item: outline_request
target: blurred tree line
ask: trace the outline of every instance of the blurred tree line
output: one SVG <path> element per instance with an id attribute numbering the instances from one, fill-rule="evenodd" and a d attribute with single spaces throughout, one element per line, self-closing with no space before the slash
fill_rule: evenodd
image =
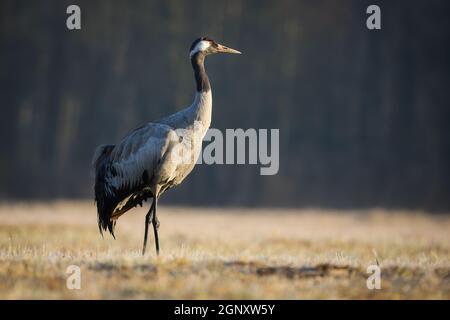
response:
<path id="1" fill-rule="evenodd" d="M 0 77 L 1 107 L 0 130 L 0 199 L 11 199 L 78 197 L 92 197 L 91 157 L 98 143 L 117 143 L 124 134 L 144 123 L 172 113 L 191 103 L 195 88 L 187 50 L 195 38 L 205 35 L 244 52 L 240 57 L 213 56 L 206 63 L 213 89 L 214 101 L 212 126 L 218 128 L 280 128 L 280 172 L 274 176 L 259 176 L 259 166 L 237 165 L 198 166 L 179 189 L 168 192 L 165 203 L 205 205 L 229 205 L 355 207 L 375 206 L 448 210 L 450 206 L 450 108 L 449 103 L 450 31 L 449 6 L 447 1 L 366 1 L 356 0 L 334 1 L 111 1 L 1 0 L 0 5 Z M 381 7 L 382 31 L 369 31 L 366 27 L 366 7 L 374 2 Z M 82 30 L 70 32 L 66 27 L 66 9 L 69 4 L 79 4 L 82 14 Z"/>

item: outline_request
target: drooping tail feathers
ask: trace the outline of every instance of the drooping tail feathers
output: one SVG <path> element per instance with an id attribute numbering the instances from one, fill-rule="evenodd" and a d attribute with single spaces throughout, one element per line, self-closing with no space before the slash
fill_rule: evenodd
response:
<path id="1" fill-rule="evenodd" d="M 92 164 L 95 170 L 95 184 L 94 188 L 95 192 L 95 201 L 97 205 L 98 225 L 101 234 L 108 229 L 114 238 L 114 228 L 116 221 L 112 221 L 111 218 L 113 211 L 117 205 L 115 197 L 113 193 L 112 186 L 109 186 L 106 178 L 111 164 L 110 155 L 115 145 L 101 145 L 96 149 Z"/>

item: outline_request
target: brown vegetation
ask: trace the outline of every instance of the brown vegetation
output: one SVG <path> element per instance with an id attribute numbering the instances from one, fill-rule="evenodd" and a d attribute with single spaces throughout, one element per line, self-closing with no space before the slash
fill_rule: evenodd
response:
<path id="1" fill-rule="evenodd" d="M 315 298 L 389 298 L 450 298 L 450 217 L 446 215 L 437 217 L 420 212 L 388 212 L 381 210 L 336 212 L 311 209 L 299 210 L 198 209 L 194 208 L 160 207 L 162 254 L 156 258 L 152 241 L 146 257 L 140 255 L 143 233 L 144 209 L 138 209 L 119 219 L 115 241 L 108 234 L 102 239 L 98 232 L 94 205 L 90 202 L 57 202 L 49 204 L 4 204 L 0 206 L 0 298 L 64 299 L 155 298 L 281 298 L 292 299 Z M 368 290 L 366 286 L 366 267 L 376 263 L 377 259 L 382 269 L 382 290 Z M 73 264 L 80 265 L 82 274 L 82 290 L 67 290 L 66 285 L 66 267 Z"/>

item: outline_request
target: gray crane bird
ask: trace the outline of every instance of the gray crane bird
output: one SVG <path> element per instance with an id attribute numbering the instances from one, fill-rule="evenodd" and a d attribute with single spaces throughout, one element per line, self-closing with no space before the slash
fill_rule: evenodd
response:
<path id="1" fill-rule="evenodd" d="M 174 114 L 159 120 L 148 123 L 136 129 L 123 138 L 117 145 L 101 145 L 96 149 L 93 160 L 93 164 L 95 171 L 95 199 L 97 206 L 98 224 L 101 235 L 107 229 L 114 237 L 114 229 L 118 218 L 129 210 L 138 205 L 142 206 L 143 202 L 152 200 L 150 208 L 145 217 L 145 230 L 142 254 L 145 255 L 149 223 L 153 223 L 156 251 L 159 255 L 159 242 L 158 235 L 159 221 L 157 217 L 157 204 L 160 197 L 165 191 L 181 183 L 193 169 L 201 151 L 202 141 L 211 123 L 212 103 L 212 96 L 210 83 L 204 67 L 205 57 L 211 54 L 222 53 L 240 54 L 240 52 L 217 43 L 211 39 L 203 37 L 195 40 L 191 45 L 189 54 L 195 77 L 196 91 L 193 103 L 188 107 Z"/>

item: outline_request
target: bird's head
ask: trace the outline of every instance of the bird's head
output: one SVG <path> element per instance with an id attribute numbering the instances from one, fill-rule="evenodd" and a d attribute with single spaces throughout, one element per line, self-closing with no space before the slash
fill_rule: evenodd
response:
<path id="1" fill-rule="evenodd" d="M 190 48 L 190 57 L 193 57 L 195 54 L 200 53 L 206 56 L 211 54 L 218 53 L 222 53 L 241 54 L 241 52 L 237 50 L 233 49 L 217 43 L 213 40 L 209 38 L 205 37 L 203 37 L 195 40 L 192 44 Z"/>

